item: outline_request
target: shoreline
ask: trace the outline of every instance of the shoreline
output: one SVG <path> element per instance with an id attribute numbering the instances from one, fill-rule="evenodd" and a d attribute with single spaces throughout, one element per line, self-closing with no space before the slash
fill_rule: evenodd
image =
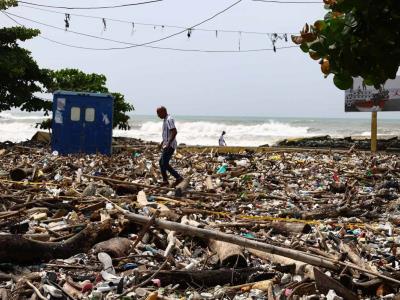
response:
<path id="1" fill-rule="evenodd" d="M 205 151 L 213 149 L 214 152 L 231 152 L 236 153 L 241 151 L 268 152 L 276 150 L 293 149 L 313 150 L 314 149 L 327 149 L 348 150 L 352 148 L 356 150 L 361 150 L 366 151 L 370 150 L 370 138 L 362 136 L 352 136 L 341 138 L 333 138 L 328 135 L 323 136 L 303 137 L 283 139 L 272 145 L 265 144 L 258 146 L 228 146 L 224 147 L 204 145 L 191 145 L 179 144 L 178 149 L 189 151 Z M 144 141 L 139 139 L 127 137 L 113 137 L 113 150 L 119 151 L 124 148 L 130 147 L 134 148 L 138 146 L 157 146 L 159 143 Z M 378 151 L 383 151 L 400 152 L 400 136 L 378 136 Z M 50 144 L 50 136 L 48 132 L 38 131 L 32 138 L 31 140 Z"/>
<path id="2" fill-rule="evenodd" d="M 178 135 L 177 139 L 179 143 L 185 144 L 193 146 L 197 145 L 206 146 L 217 146 L 220 135 L 223 130 L 227 132 L 226 141 L 229 146 L 235 146 L 254 147 L 267 144 L 271 146 L 284 139 L 302 138 L 329 135 L 333 138 L 344 138 L 350 136 L 358 136 L 369 137 L 371 126 L 369 121 L 365 120 L 330 120 L 326 119 L 322 120 L 312 119 L 283 119 L 267 120 L 246 118 L 236 119 L 223 119 L 211 118 L 206 119 L 190 118 L 177 120 Z M 159 141 L 162 123 L 154 118 L 150 119 L 136 118 L 131 121 L 131 129 L 126 131 L 115 129 L 112 134 L 117 137 L 128 137 L 139 138 L 145 141 Z M 11 122 L 0 122 L 0 141 L 9 140 L 15 142 L 24 141 L 30 139 L 39 129 L 35 128 L 33 120 L 22 120 Z M 379 124 L 379 129 L 380 137 L 385 139 L 390 135 L 400 135 L 400 120 L 394 121 L 393 120 L 387 121 L 382 120 Z"/>

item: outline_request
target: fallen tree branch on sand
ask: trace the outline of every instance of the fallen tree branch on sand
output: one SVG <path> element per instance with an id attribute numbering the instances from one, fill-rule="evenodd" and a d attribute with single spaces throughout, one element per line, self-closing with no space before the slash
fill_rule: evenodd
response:
<path id="1" fill-rule="evenodd" d="M 315 266 L 326 268 L 331 270 L 338 271 L 344 266 L 355 269 L 365 274 L 376 276 L 385 280 L 400 284 L 400 281 L 382 274 L 361 268 L 352 264 L 338 261 L 296 250 L 276 246 L 248 239 L 242 237 L 208 229 L 204 229 L 165 220 L 155 219 L 154 224 L 158 228 L 173 230 L 190 236 L 194 236 L 206 239 L 212 239 L 225 242 L 230 243 L 244 247 L 262 251 L 283 256 Z M 130 221 L 140 224 L 146 224 L 151 218 L 129 212 L 116 205 L 116 208 L 124 214 Z"/>
<path id="2" fill-rule="evenodd" d="M 99 224 L 91 223 L 81 231 L 74 236 L 64 241 L 58 242 L 44 242 L 28 239 L 22 235 L 14 234 L 8 234 L 0 235 L 0 263 L 4 263 L 8 262 L 15 263 L 35 263 L 47 261 L 56 258 L 67 258 L 80 252 L 89 250 L 92 246 L 98 242 L 106 240 L 114 235 L 111 226 L 111 220 L 107 220 Z"/>

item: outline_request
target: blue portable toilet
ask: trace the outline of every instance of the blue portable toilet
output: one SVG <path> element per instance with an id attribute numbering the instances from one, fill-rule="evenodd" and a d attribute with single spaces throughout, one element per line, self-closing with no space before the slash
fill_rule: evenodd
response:
<path id="1" fill-rule="evenodd" d="M 112 151 L 113 106 L 113 97 L 109 94 L 80 92 L 66 91 L 56 91 L 53 95 L 52 145 L 52 151 L 58 151 L 61 155 L 77 153 L 84 153 L 89 154 L 98 153 L 110 155 Z"/>

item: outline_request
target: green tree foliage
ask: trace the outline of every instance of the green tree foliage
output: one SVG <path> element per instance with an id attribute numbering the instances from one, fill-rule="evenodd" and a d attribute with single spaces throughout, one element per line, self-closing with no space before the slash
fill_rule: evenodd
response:
<path id="1" fill-rule="evenodd" d="M 9 7 L 17 6 L 17 0 L 0 0 L 0 10 L 4 10 L 8 8 Z"/>
<path id="2" fill-rule="evenodd" d="M 52 92 L 56 90 L 65 90 L 106 93 L 110 92 L 106 86 L 106 77 L 103 75 L 94 73 L 88 74 L 76 69 L 61 69 L 63 70 L 49 71 L 49 74 L 52 79 L 52 82 L 49 86 L 49 91 Z M 124 95 L 117 93 L 111 93 L 114 98 L 114 109 L 113 124 L 114 128 L 117 128 L 126 130 L 130 128 L 128 121 L 129 121 L 129 117 L 126 113 L 134 110 L 134 106 L 126 101 Z"/>
<path id="3" fill-rule="evenodd" d="M 106 76 L 98 74 L 87 74 L 79 70 L 73 69 L 65 69 L 57 71 L 53 71 L 40 68 L 31 56 L 29 51 L 19 46 L 17 42 L 22 42 L 33 38 L 39 35 L 41 31 L 22 27 L 12 27 L 8 28 L 0 28 L 0 111 L 8 110 L 12 108 L 19 108 L 26 111 L 44 111 L 46 116 L 52 108 L 52 101 L 42 99 L 38 95 L 42 93 L 51 92 L 58 89 L 78 91 L 95 92 L 109 92 L 106 86 Z M 114 121 L 113 126 L 125 130 L 129 129 L 129 117 L 126 113 L 134 110 L 134 107 L 125 100 L 124 95 L 117 93 L 111 93 L 114 97 Z M 17 0 L 0 0 L 0 11 L 13 6 L 17 6 Z M 41 128 L 50 128 L 51 122 L 46 119 L 43 123 L 39 124 Z"/>
<path id="4" fill-rule="evenodd" d="M 334 84 L 340 89 L 346 89 L 351 87 L 354 77 L 363 77 L 365 85 L 372 85 L 379 89 L 388 79 L 395 79 L 400 63 L 400 0 L 324 0 L 325 7 L 328 11 L 323 20 L 318 20 L 312 25 L 305 25 L 299 36 L 292 36 L 293 42 L 300 45 L 301 49 L 309 54 L 311 58 L 320 62 L 322 71 L 325 75 L 334 74 Z"/>
<path id="5" fill-rule="evenodd" d="M 47 102 L 35 95 L 45 91 L 45 86 L 49 83 L 49 79 L 47 70 L 42 70 L 33 59 L 29 51 L 20 47 L 17 41 L 24 41 L 33 38 L 39 34 L 38 30 L 29 29 L 21 27 L 12 27 L 8 28 L 0 28 L 0 111 L 7 110 L 17 107 L 27 111 L 47 110 L 51 109 Z"/>

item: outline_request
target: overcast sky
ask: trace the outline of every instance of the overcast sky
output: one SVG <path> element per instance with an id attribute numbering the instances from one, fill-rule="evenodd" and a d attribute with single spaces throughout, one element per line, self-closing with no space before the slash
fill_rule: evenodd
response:
<path id="1" fill-rule="evenodd" d="M 69 48 L 38 38 L 23 44 L 32 51 L 33 56 L 41 67 L 56 69 L 63 68 L 78 68 L 86 72 L 104 73 L 107 77 L 110 90 L 123 93 L 134 105 L 138 114 L 153 114 L 156 106 L 163 104 L 176 115 L 228 115 L 245 116 L 300 117 L 369 117 L 363 113 L 344 114 L 344 93 L 335 88 L 331 77 L 325 80 L 320 70 L 320 65 L 297 48 L 251 53 L 205 53 L 179 52 L 139 47 L 125 50 L 105 51 L 93 51 Z M 199 27 L 209 29 L 221 29 L 264 32 L 298 32 L 306 22 L 312 22 L 324 16 L 323 4 L 278 4 L 244 0 L 239 4 L 223 14 Z M 152 4 L 114 9 L 70 11 L 74 13 L 103 17 L 123 19 L 136 22 L 175 25 L 188 27 L 210 17 L 236 1 L 234 0 L 166 0 Z M 180 30 L 178 29 L 135 25 L 135 31 L 132 35 L 132 25 L 107 21 L 107 29 L 103 32 L 102 20 L 71 16 L 70 29 L 85 33 L 132 43 L 141 43 L 157 39 Z M 202 32 L 194 30 L 190 39 L 184 34 L 153 44 L 157 46 L 191 49 L 224 50 L 238 50 L 239 33 L 228 33 Z M 40 28 L 44 36 L 62 42 L 87 47 L 120 47 L 124 45 L 80 36 L 46 27 L 20 19 L 16 19 L 27 26 Z M 17 6 L 7 11 L 58 27 L 64 27 L 64 16 Z M 88 1 L 68 0 L 31 0 L 42 4 L 72 6 L 90 6 L 131 3 L 139 0 Z M 241 34 L 241 50 L 272 47 L 267 35 Z M 0 15 L 0 26 L 12 25 L 11 21 Z M 277 47 L 291 45 L 291 43 L 278 42 Z M 399 114 L 385 114 L 397 118 Z"/>

